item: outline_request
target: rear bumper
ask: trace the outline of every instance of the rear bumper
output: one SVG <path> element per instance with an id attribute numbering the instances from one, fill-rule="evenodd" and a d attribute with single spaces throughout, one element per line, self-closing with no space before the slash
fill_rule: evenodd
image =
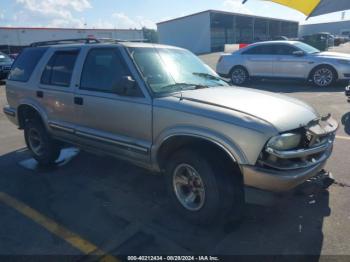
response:
<path id="1" fill-rule="evenodd" d="M 245 186 L 273 192 L 283 192 L 288 191 L 296 187 L 312 177 L 317 175 L 325 166 L 328 158 L 330 157 L 332 151 L 332 147 L 325 152 L 324 156 L 324 160 L 319 162 L 315 165 L 305 168 L 298 169 L 292 170 L 277 170 L 270 168 L 262 168 L 254 166 L 247 166 L 249 165 L 242 166 L 243 173 Z"/>

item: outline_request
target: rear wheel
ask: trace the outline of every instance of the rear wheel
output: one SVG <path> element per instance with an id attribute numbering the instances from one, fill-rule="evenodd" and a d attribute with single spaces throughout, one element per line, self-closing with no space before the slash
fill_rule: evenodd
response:
<path id="1" fill-rule="evenodd" d="M 35 159 L 42 165 L 46 166 L 54 164 L 58 158 L 60 154 L 60 148 L 57 141 L 51 138 L 42 123 L 37 119 L 31 119 L 33 120 L 28 120 L 25 124 L 24 130 L 24 134 L 26 143 L 32 154 L 34 159 Z"/>
<path id="2" fill-rule="evenodd" d="M 231 70 L 231 75 L 230 75 L 232 83 L 232 84 L 237 85 L 241 85 L 246 84 L 249 80 L 249 74 L 247 70 L 243 67 L 239 66 L 235 67 Z"/>
<path id="3" fill-rule="evenodd" d="M 328 66 L 320 66 L 313 70 L 312 74 L 311 75 L 311 79 L 314 85 L 318 87 L 328 87 L 334 84 L 337 79 L 337 75 L 335 71 L 332 67 Z"/>
<path id="4" fill-rule="evenodd" d="M 204 155 L 192 150 L 181 150 L 174 154 L 168 161 L 166 168 L 167 189 L 174 205 L 178 211 L 187 219 L 196 224 L 208 224 L 228 220 L 231 218 L 238 219 L 242 214 L 244 199 L 241 182 L 237 180 L 230 180 L 235 174 L 229 174 L 225 168 Z"/>

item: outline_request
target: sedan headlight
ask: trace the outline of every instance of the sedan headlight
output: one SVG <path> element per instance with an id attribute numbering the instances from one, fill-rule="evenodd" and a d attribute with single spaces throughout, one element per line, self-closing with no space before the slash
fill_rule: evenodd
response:
<path id="1" fill-rule="evenodd" d="M 267 147 L 277 150 L 286 150 L 293 149 L 299 146 L 299 145 L 301 141 L 301 136 L 300 134 L 292 133 L 288 133 L 273 137 L 268 141 Z"/>

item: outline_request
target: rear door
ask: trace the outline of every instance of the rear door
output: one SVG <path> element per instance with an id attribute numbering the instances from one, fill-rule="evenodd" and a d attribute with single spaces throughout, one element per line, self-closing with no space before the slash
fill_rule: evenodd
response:
<path id="1" fill-rule="evenodd" d="M 246 68 L 248 69 L 250 76 L 261 76 L 272 77 L 274 73 L 273 72 L 273 64 L 276 60 L 276 58 L 273 54 L 270 45 L 258 45 L 260 46 L 253 47 L 244 52 L 243 53 Z"/>
<path id="2" fill-rule="evenodd" d="M 76 117 L 74 112 L 75 108 L 73 101 L 74 93 L 74 88 L 72 81 L 75 65 L 80 52 L 80 50 L 76 48 L 67 48 L 69 49 L 50 50 L 50 54 L 47 58 L 46 65 L 40 73 L 39 88 L 36 92 L 36 96 L 38 101 L 43 104 L 47 114 L 49 127 L 51 128 L 53 133 L 57 136 L 72 140 L 75 126 L 75 121 Z"/>

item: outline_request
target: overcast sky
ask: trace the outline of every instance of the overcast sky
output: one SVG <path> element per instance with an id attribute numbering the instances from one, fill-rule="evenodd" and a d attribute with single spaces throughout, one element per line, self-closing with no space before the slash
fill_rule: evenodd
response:
<path id="1" fill-rule="evenodd" d="M 247 4 L 242 5 L 240 0 L 0 0 L 0 26 L 43 27 L 106 28 L 139 28 L 143 26 L 155 29 L 157 21 L 158 22 L 209 9 L 213 9 L 280 18 L 295 20 L 305 23 L 305 15 L 274 3 L 257 0 L 250 0 Z M 312 23 L 341 20 L 341 13 L 335 13 L 333 14 L 310 19 L 306 23 Z M 346 19 L 350 19 L 350 12 L 347 12 Z"/>

